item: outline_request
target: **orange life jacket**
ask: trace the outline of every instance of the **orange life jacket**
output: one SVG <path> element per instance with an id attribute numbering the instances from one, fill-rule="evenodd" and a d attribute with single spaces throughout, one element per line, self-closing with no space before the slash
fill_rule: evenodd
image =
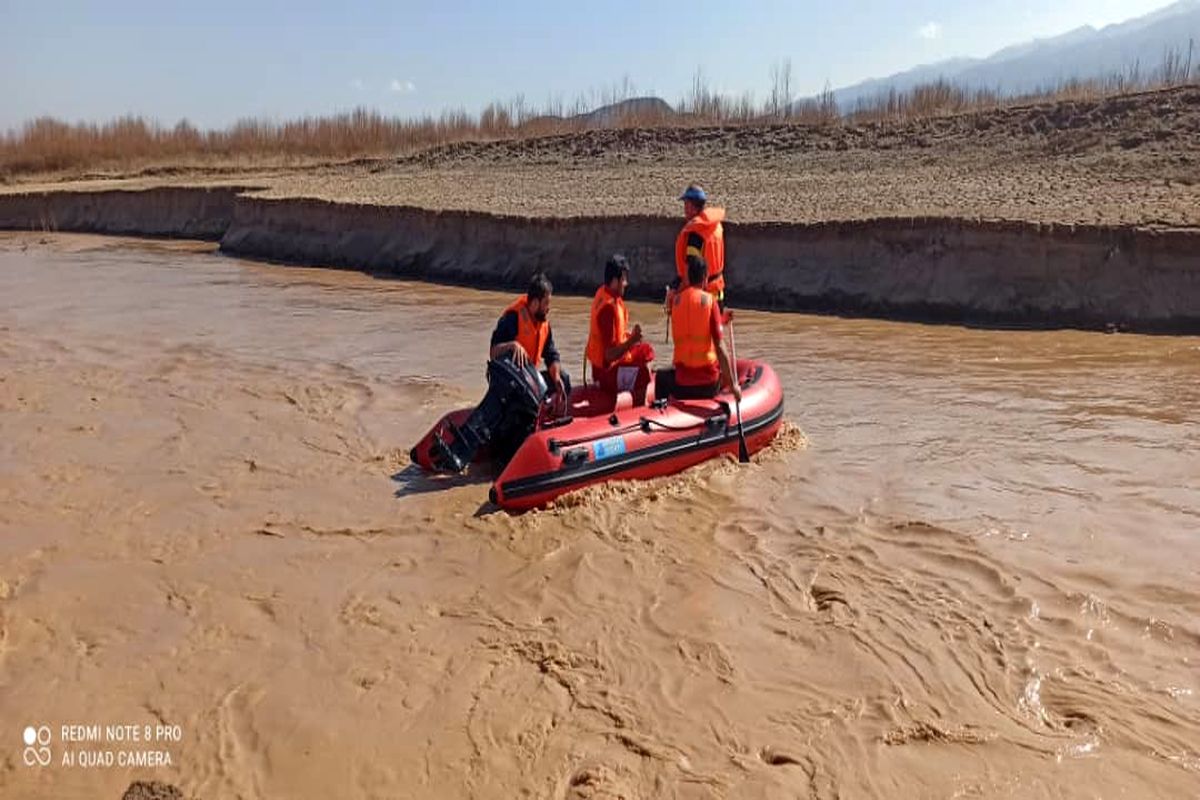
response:
<path id="1" fill-rule="evenodd" d="M 591 308 L 590 329 L 586 355 L 594 370 L 604 369 L 618 363 L 626 363 L 630 361 L 630 353 L 624 354 L 621 358 L 611 362 L 605 359 L 605 351 L 609 345 L 603 339 L 599 324 L 600 313 L 605 307 L 613 306 L 615 314 L 615 324 L 616 344 L 624 344 L 628 322 L 628 312 L 622 298 L 613 296 L 605 286 L 601 286 L 595 294 Z"/>
<path id="2" fill-rule="evenodd" d="M 550 327 L 547 321 L 537 322 L 527 308 L 528 302 L 528 295 L 521 295 L 505 309 L 505 314 L 516 311 L 518 319 L 518 331 L 516 340 L 524 349 L 534 364 L 541 360 L 544 346 L 549 336 Z"/>
<path id="3" fill-rule="evenodd" d="M 710 328 L 714 298 L 711 294 L 696 287 L 687 287 L 675 295 L 672 306 L 671 319 L 672 334 L 675 342 L 673 360 L 674 364 L 692 368 L 706 368 L 716 363 L 718 359 Z"/>
<path id="4" fill-rule="evenodd" d="M 713 207 L 707 207 L 685 223 L 677 238 L 675 252 L 675 260 L 677 271 L 683 285 L 687 285 L 687 265 L 686 260 L 689 255 L 696 255 L 704 258 L 708 268 L 708 278 L 707 291 L 718 298 L 723 296 L 725 285 L 724 274 L 725 256 L 722 221 L 725 217 L 724 209 Z M 689 234 L 698 234 L 703 240 L 703 250 L 688 246 Z"/>

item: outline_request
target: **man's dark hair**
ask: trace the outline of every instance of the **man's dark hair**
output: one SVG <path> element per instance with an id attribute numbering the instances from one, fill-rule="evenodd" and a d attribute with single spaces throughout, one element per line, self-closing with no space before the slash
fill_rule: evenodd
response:
<path id="1" fill-rule="evenodd" d="M 626 258 L 620 254 L 615 254 L 606 262 L 605 266 L 604 281 L 606 285 L 622 276 L 628 276 L 629 270 L 629 266 Z"/>
<path id="2" fill-rule="evenodd" d="M 692 286 L 699 286 L 703 284 L 708 272 L 708 267 L 703 257 L 694 255 L 690 255 L 686 258 L 688 283 Z"/>
<path id="3" fill-rule="evenodd" d="M 539 271 L 533 275 L 530 282 L 526 293 L 529 300 L 535 300 L 542 299 L 552 294 L 553 288 L 551 282 L 544 273 Z"/>

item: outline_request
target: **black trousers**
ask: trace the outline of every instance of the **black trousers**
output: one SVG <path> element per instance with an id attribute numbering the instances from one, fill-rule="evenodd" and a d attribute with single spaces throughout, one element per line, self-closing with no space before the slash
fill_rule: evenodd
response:
<path id="1" fill-rule="evenodd" d="M 675 369 L 665 369 L 655 371 L 655 397 L 659 399 L 670 396 L 679 399 L 707 399 L 715 397 L 718 393 L 720 388 L 720 380 L 712 384 L 695 386 L 689 385 L 680 385 L 675 382 Z"/>

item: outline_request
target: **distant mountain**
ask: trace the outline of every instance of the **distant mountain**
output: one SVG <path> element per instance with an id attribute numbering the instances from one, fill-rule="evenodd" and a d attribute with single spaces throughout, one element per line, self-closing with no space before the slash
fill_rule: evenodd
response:
<path id="1" fill-rule="evenodd" d="M 1171 5 L 1143 16 L 1099 29 L 1084 26 L 1060 35 L 1007 47 L 984 59 L 959 58 L 922 66 L 884 78 L 869 80 L 833 91 L 834 99 L 843 111 L 853 110 L 860 100 L 869 101 L 890 90 L 905 91 L 920 85 L 942 80 L 970 89 L 992 89 L 1003 95 L 1017 95 L 1052 88 L 1071 79 L 1100 79 L 1116 74 L 1131 75 L 1135 69 L 1142 78 L 1147 78 L 1161 68 L 1166 52 L 1173 51 L 1187 60 L 1190 47 L 1192 72 L 1200 68 L 1200 0 L 1181 0 Z"/>
<path id="2" fill-rule="evenodd" d="M 637 97 L 602 106 L 591 111 L 566 117 L 554 115 L 542 115 L 528 120 L 523 124 L 528 127 L 536 128 L 541 125 L 568 122 L 576 124 L 584 128 L 602 128 L 619 126 L 623 121 L 635 119 L 644 121 L 665 120 L 676 114 L 669 103 L 657 97 Z"/>
<path id="3" fill-rule="evenodd" d="M 674 112 L 672 108 L 666 101 L 656 97 L 639 97 L 600 107 L 590 112 L 571 118 L 582 121 L 587 127 L 607 127 L 620 123 L 623 118 L 639 118 L 670 117 Z"/>

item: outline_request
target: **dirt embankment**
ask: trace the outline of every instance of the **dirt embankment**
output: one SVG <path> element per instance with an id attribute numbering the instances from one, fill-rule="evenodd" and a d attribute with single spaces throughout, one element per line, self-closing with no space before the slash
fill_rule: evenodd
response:
<path id="1" fill-rule="evenodd" d="M 246 188 L 230 186 L 209 188 L 187 187 L 162 187 L 140 190 L 88 191 L 51 191 L 0 196 L 0 229 L 86 232 L 119 235 L 154 236 L 219 240 L 231 225 L 235 198 Z"/>
<path id="2" fill-rule="evenodd" d="M 672 272 L 672 242 L 679 223 L 676 195 L 683 183 L 700 179 L 730 211 L 728 268 L 734 305 L 970 322 L 1195 331 L 1200 323 L 1200 86 L 1102 100 L 1036 105 L 903 123 L 819 128 L 779 125 L 731 128 L 609 130 L 514 141 L 458 144 L 405 157 L 274 172 L 212 175 L 143 174 L 134 179 L 12 186 L 0 193 L 0 228 L 84 231 L 219 239 L 227 252 L 254 257 L 357 268 L 396 275 L 513 288 L 535 269 L 547 270 L 560 288 L 590 293 L 608 253 L 624 252 L 634 264 L 633 294 L 656 299 Z"/>
<path id="3" fill-rule="evenodd" d="M 1200 232 L 915 219 L 802 225 L 784 224 L 730 225 L 731 301 L 734 305 L 968 322 L 1090 327 L 1121 326 L 1146 330 L 1200 330 Z M 484 214 L 381 207 L 359 207 L 316 201 L 267 200 L 250 197 L 237 200 L 233 224 L 222 240 L 222 249 L 241 255 L 344 266 L 411 277 L 498 287 L 516 286 L 535 269 L 547 270 L 558 287 L 584 293 L 594 290 L 606 253 L 625 252 L 633 265 L 632 295 L 656 300 L 672 274 L 674 220 L 648 217 L 557 219 L 502 218 Z"/>
<path id="4" fill-rule="evenodd" d="M 1141 330 L 1200 331 L 1200 231 L 1067 226 L 929 218 L 816 224 L 751 224 L 729 225 L 731 300 L 734 305 L 990 324 L 1005 323 L 1041 326 L 1116 327 Z M 518 287 L 535 268 L 547 271 L 562 290 L 591 292 L 607 253 L 624 252 L 634 267 L 632 295 L 655 300 L 673 273 L 672 248 L 677 220 L 645 216 L 561 219 L 506 217 L 479 213 L 263 198 L 228 189 L 162 188 L 140 192 L 56 193 L 0 196 L 0 228 L 219 238 L 223 250 L 233 254 L 298 263 L 338 266 L 405 277 L 497 287 Z"/>

